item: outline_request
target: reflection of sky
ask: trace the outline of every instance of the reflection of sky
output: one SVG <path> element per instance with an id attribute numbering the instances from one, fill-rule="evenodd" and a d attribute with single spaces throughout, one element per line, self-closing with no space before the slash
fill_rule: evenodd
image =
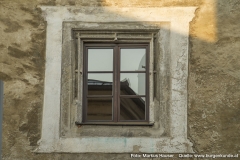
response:
<path id="1" fill-rule="evenodd" d="M 113 71 L 113 49 L 88 49 L 88 71 Z"/>
<path id="2" fill-rule="evenodd" d="M 111 73 L 89 73 L 88 75 L 88 79 L 96 80 L 101 81 L 109 82 L 113 82 L 113 74 Z"/>
<path id="3" fill-rule="evenodd" d="M 139 68 L 139 66 L 143 57 L 144 57 L 144 61 L 145 59 L 145 49 L 121 49 L 121 71 L 129 71 L 144 70 L 144 68 Z M 145 64 L 144 65 L 145 67 Z"/>
<path id="4" fill-rule="evenodd" d="M 113 69 L 113 49 L 88 49 L 88 71 L 112 71 Z M 121 71 L 131 71 L 144 70 L 141 65 L 145 66 L 145 56 L 146 50 L 142 48 L 138 48 L 140 49 L 121 49 L 121 60 L 120 65 Z M 145 88 L 145 76 L 143 76 L 144 80 L 139 81 L 139 77 L 138 74 L 140 73 L 121 73 L 120 80 L 122 81 L 126 79 L 128 80 L 131 88 L 138 94 L 139 90 L 143 90 L 138 87 L 142 87 Z M 112 82 L 113 80 L 113 75 L 112 73 L 96 74 L 92 74 L 88 73 L 88 79 L 98 80 L 101 81 Z M 143 83 L 144 84 L 139 84 L 139 82 Z"/>

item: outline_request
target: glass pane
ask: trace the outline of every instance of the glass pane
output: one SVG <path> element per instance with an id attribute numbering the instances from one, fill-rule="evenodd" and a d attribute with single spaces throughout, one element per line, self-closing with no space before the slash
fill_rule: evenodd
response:
<path id="1" fill-rule="evenodd" d="M 112 120 L 112 99 L 110 98 L 88 98 L 87 115 L 87 119 L 88 121 L 95 120 Z"/>
<path id="2" fill-rule="evenodd" d="M 120 120 L 145 120 L 145 101 L 142 99 L 145 97 L 141 97 L 139 98 L 120 98 Z"/>
<path id="3" fill-rule="evenodd" d="M 146 66 L 146 49 L 144 48 L 137 48 L 135 49 L 121 49 L 121 71 L 134 71 L 139 70 L 144 71 Z"/>
<path id="4" fill-rule="evenodd" d="M 88 76 L 88 95 L 112 95 L 113 76 L 113 74 L 111 73 L 99 73 L 97 74 L 93 73 L 89 73 Z"/>
<path id="5" fill-rule="evenodd" d="M 145 95 L 145 73 L 121 73 L 120 76 L 121 77 L 120 81 L 121 95 Z"/>
<path id="6" fill-rule="evenodd" d="M 113 49 L 88 49 L 88 71 L 113 71 Z"/>

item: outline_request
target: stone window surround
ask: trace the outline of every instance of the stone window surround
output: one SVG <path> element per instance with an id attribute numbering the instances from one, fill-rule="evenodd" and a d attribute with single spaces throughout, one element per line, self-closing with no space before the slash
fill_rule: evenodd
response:
<path id="1" fill-rule="evenodd" d="M 85 85 L 83 82 L 83 88 L 84 88 L 88 91 L 82 92 L 84 91 L 77 91 L 78 95 L 86 97 L 81 101 L 85 100 L 85 104 L 84 106 L 84 101 L 79 103 L 83 104 L 81 108 L 86 110 L 83 112 L 84 111 L 78 112 L 84 117 L 84 113 L 85 114 L 85 118 L 82 118 L 80 120 L 82 119 L 82 123 L 85 124 L 91 123 L 92 124 L 109 124 L 111 123 L 115 125 L 120 124 L 125 124 L 134 123 L 143 125 L 144 124 L 149 124 L 149 107 L 148 103 L 149 99 L 149 93 L 148 91 L 149 85 L 145 85 L 150 83 L 148 82 L 149 78 L 149 68 L 148 66 L 149 62 L 148 58 L 149 54 L 149 43 L 143 43 L 145 44 L 137 43 L 137 38 L 135 38 L 139 36 L 125 36 L 123 35 L 127 33 L 123 30 L 121 35 L 121 32 L 116 32 L 111 35 L 113 36 L 105 39 L 105 40 L 101 38 L 99 39 L 103 42 L 95 41 L 98 39 L 96 38 L 92 38 L 91 40 L 92 42 L 84 45 L 86 51 L 88 56 L 84 57 L 86 62 L 91 65 L 84 64 L 83 67 L 85 71 L 85 76 L 88 75 L 88 78 L 85 77 Z M 114 58 L 118 56 L 121 57 L 122 55 L 123 49 L 127 50 L 128 53 L 130 49 L 134 50 L 139 49 L 141 49 L 141 54 L 143 51 L 145 59 L 143 65 L 145 69 L 133 68 L 123 69 L 121 68 L 122 64 L 118 65 L 120 66 L 114 65 L 112 66 L 113 68 L 108 67 L 108 69 L 104 70 L 105 68 L 100 70 L 102 72 L 106 73 L 101 75 L 111 75 L 112 79 L 105 80 L 106 82 L 110 82 L 111 90 L 111 95 L 110 93 L 106 94 L 104 92 L 105 90 L 102 91 L 101 94 L 97 94 L 91 93 L 91 89 L 89 88 L 88 83 L 89 75 L 96 75 L 100 74 L 96 72 L 100 71 L 95 69 L 89 69 L 93 63 L 90 63 L 92 59 L 91 60 L 89 48 L 90 49 L 99 50 L 103 47 L 106 49 L 111 50 L 111 55 L 112 55 L 110 63 L 115 64 L 120 63 L 120 59 L 118 59 Z M 103 115 L 100 119 L 91 118 L 88 118 L 89 116 L 88 110 L 91 110 L 91 103 L 86 99 L 92 100 L 90 99 L 92 98 L 85 98 L 89 95 L 94 95 L 95 100 L 98 99 L 99 101 L 100 96 L 109 96 L 107 100 L 111 99 L 110 104 L 111 102 L 111 119 L 107 119 L 107 123 Z M 145 102 L 141 102 L 145 108 L 142 112 L 141 112 L 139 108 L 135 108 L 133 104 L 129 104 L 124 107 L 127 107 L 133 108 L 133 113 L 137 114 L 138 116 L 142 115 L 140 113 L 144 114 L 140 117 L 136 118 L 134 114 L 128 117 L 130 119 L 125 119 L 124 115 L 121 119 L 122 114 L 128 114 L 125 112 L 121 113 L 123 109 L 121 107 L 121 103 L 122 105 L 121 99 L 133 99 L 134 98 Z M 140 83 L 144 86 L 145 90 L 141 93 L 141 91 L 139 94 L 139 90 L 135 90 L 131 84 L 132 83 L 138 83 L 133 80 L 129 80 L 129 86 L 132 91 L 136 92 L 135 95 L 130 93 L 126 90 L 124 94 L 124 84 L 121 83 L 126 81 L 123 81 L 127 78 L 132 75 L 144 75 L 144 82 Z M 130 37 L 128 38 L 136 39 L 136 41 L 132 40 L 134 44 L 129 44 L 123 43 L 125 39 L 126 38 Z M 103 34 L 97 35 L 95 36 L 99 37 L 103 36 L 107 33 L 107 29 Z M 103 63 L 95 63 L 94 66 L 96 66 L 100 67 Z M 125 71 L 128 70 L 132 72 L 127 74 L 120 71 Z M 120 101 L 120 104 L 114 103 L 117 102 L 118 97 Z M 96 79 L 96 81 L 105 81 L 101 79 L 102 77 L 100 79 Z M 122 98 L 121 95 L 128 96 L 127 98 Z M 117 88 L 115 84 L 119 84 L 120 88 Z M 96 73 L 91 74 L 87 73 L 93 71 Z M 100 45 L 104 42 L 105 42 L 104 46 L 99 46 Z M 123 79 L 122 74 L 125 74 L 125 79 Z M 136 104 L 138 103 L 133 100 L 131 102 Z M 97 110 L 97 113 L 101 113 L 101 110 Z M 119 74 L 120 75 L 117 79 L 115 76 Z M 138 61 L 138 68 L 140 65 L 140 61 Z M 121 48 L 117 52 L 116 48 Z M 145 95 L 140 97 L 136 97 L 139 95 Z M 107 109 L 107 104 L 103 107 Z M 109 69 L 112 73 L 108 74 Z M 102 103 L 97 101 L 98 105 Z M 84 78 L 80 77 L 80 81 Z M 107 112 L 103 112 L 103 114 L 107 114 Z M 83 64 L 84 61 L 83 61 L 79 64 Z M 85 38 L 87 40 L 82 40 L 85 42 L 88 40 Z M 104 61 L 108 63 L 110 62 L 108 61 Z M 121 44 L 116 44 L 117 42 Z M 83 53 L 79 55 L 84 55 Z M 129 97 L 131 96 L 135 96 L 135 97 Z M 136 73 L 132 73 L 134 71 Z M 124 37 L 123 39 L 122 36 L 124 36 Z M 95 107 L 93 108 L 96 108 L 96 104 Z M 130 32 L 129 35 L 131 35 Z M 81 72 L 80 75 L 82 75 Z M 104 83 L 101 84 L 104 85 Z M 79 38 L 81 37 L 80 35 Z M 125 54 L 126 56 L 126 51 Z M 115 93 L 117 94 L 112 94 Z"/>
<path id="2" fill-rule="evenodd" d="M 185 153 L 193 152 L 191 143 L 187 138 L 187 88 L 188 66 L 188 44 L 189 22 L 193 19 L 196 7 L 172 7 L 150 8 L 134 8 L 100 7 L 96 9 L 98 7 L 64 7 L 40 6 L 47 23 L 46 58 L 44 101 L 43 108 L 42 131 L 41 138 L 39 142 L 39 146 L 35 152 L 44 153 L 58 152 L 77 153 L 95 152 L 112 153 L 129 153 L 133 152 L 156 153 Z M 170 135 L 166 137 L 78 137 L 62 137 L 60 132 L 61 106 L 60 101 L 61 97 L 62 51 L 63 22 L 71 22 L 91 22 L 168 22 L 170 25 L 169 44 L 170 54 L 170 68 L 171 72 L 170 79 L 171 84 L 170 97 L 170 106 L 169 110 L 170 114 Z M 117 13 L 118 16 L 109 15 L 109 12 Z M 137 147 L 138 151 L 133 150 Z M 124 14 L 129 16 L 123 16 Z"/>
<path id="3" fill-rule="evenodd" d="M 168 135 L 169 125 L 167 120 L 168 118 L 168 114 L 158 111 L 161 110 L 166 110 L 168 104 L 159 105 L 160 96 L 154 93 L 156 87 L 162 90 L 159 86 L 161 81 L 162 86 L 167 86 L 171 85 L 163 82 L 166 81 L 167 77 L 165 73 L 160 72 L 160 65 L 168 66 L 169 60 L 168 56 L 164 56 L 166 57 L 163 64 L 153 65 L 156 58 L 160 63 L 159 56 L 153 56 L 155 55 L 160 55 L 160 50 L 153 46 L 166 46 L 163 52 L 164 55 L 168 54 L 169 34 L 169 23 L 162 23 L 150 24 L 135 22 L 126 22 L 122 23 L 116 22 L 103 22 L 105 23 L 97 22 L 63 22 L 63 39 L 62 62 L 61 93 L 61 125 L 60 127 L 61 137 L 80 137 L 82 138 L 88 136 L 90 132 L 93 137 L 111 137 L 130 136 L 135 137 L 137 136 L 146 137 Z M 148 114 L 150 118 L 150 122 L 146 124 L 139 126 L 135 123 L 134 127 L 128 126 L 120 126 L 122 125 L 107 127 L 103 125 L 94 126 L 88 126 L 84 125 L 79 129 L 73 124 L 76 122 L 81 124 L 82 118 L 82 106 L 83 102 L 82 98 L 83 86 L 83 78 L 81 73 L 83 72 L 83 50 L 84 42 L 94 42 L 96 43 L 101 42 L 116 43 L 116 38 L 118 43 L 148 43 L 150 47 L 149 60 L 150 67 L 149 80 L 149 98 L 150 102 L 149 104 L 150 114 Z M 154 66 L 156 70 L 156 74 L 153 74 Z M 169 92 L 166 91 L 164 94 L 169 96 Z M 155 78 L 157 83 L 152 83 Z M 158 29 L 162 27 L 166 29 Z M 161 101 L 165 101 L 163 97 Z"/>

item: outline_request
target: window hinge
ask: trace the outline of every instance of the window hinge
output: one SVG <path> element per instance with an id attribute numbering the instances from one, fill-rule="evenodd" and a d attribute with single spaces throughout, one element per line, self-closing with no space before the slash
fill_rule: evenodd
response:
<path id="1" fill-rule="evenodd" d="M 75 73 L 79 73 L 78 72 L 78 70 L 75 70 Z M 82 73 L 82 71 L 79 72 L 81 75 Z"/>
<path id="2" fill-rule="evenodd" d="M 118 40 L 117 35 L 117 33 L 115 33 L 114 41 L 117 41 Z"/>
<path id="3" fill-rule="evenodd" d="M 155 70 L 151 72 L 149 72 L 150 76 L 152 73 L 155 74 L 158 72 Z"/>

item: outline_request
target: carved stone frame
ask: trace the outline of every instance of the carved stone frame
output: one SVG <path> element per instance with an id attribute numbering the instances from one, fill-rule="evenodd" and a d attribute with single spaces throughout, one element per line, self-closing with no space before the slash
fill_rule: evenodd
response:
<path id="1" fill-rule="evenodd" d="M 46 59 L 44 100 L 42 126 L 42 133 L 37 152 L 42 152 L 46 153 L 55 152 L 83 153 L 88 152 L 123 153 L 128 153 L 133 152 L 137 145 L 139 149 L 138 152 L 151 153 L 171 153 L 192 152 L 192 145 L 187 138 L 187 89 L 188 67 L 188 43 L 189 21 L 191 21 L 194 15 L 195 7 L 138 8 L 95 7 L 59 7 L 41 6 L 42 10 L 47 22 Z M 159 127 L 152 128 L 151 136 L 139 136 L 135 137 L 121 136 L 103 136 L 99 135 L 89 136 L 84 136 L 78 135 L 76 126 L 72 123 L 78 116 L 71 116 L 78 113 L 74 111 L 74 106 L 79 107 L 79 103 L 74 104 L 70 101 L 66 103 L 63 95 L 71 96 L 71 88 L 68 83 L 73 80 L 64 81 L 65 73 L 75 74 L 66 70 L 72 70 L 70 62 L 74 59 L 71 55 L 74 51 L 74 44 L 71 36 L 66 37 L 67 34 L 70 35 L 69 28 L 88 29 L 100 28 L 104 29 L 110 23 L 120 24 L 123 23 L 138 23 L 144 29 L 152 29 L 156 28 L 156 23 L 159 30 L 156 44 L 151 43 L 160 53 L 158 68 L 157 71 L 159 84 L 159 101 L 153 101 L 154 106 L 160 106 L 159 116 L 167 114 L 169 120 L 165 123 L 160 119 Z M 159 113 L 154 113 L 154 122 Z M 63 94 L 63 90 L 67 92 L 70 94 Z M 69 125 L 64 127 L 64 122 Z M 67 53 L 71 56 L 66 57 Z M 103 129 L 101 125 L 99 129 Z M 164 79 L 159 81 L 162 77 Z"/>

